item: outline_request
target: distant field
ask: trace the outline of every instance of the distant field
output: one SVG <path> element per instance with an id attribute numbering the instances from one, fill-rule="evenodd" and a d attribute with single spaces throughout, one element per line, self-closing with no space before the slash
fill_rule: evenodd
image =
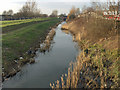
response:
<path id="1" fill-rule="evenodd" d="M 46 20 L 52 19 L 50 17 L 48 18 L 38 18 L 30 19 L 18 20 L 14 20 L 4 21 L 0 21 L 0 27 L 5 27 L 13 25 L 24 24 L 25 23 L 34 22 Z M 1 23 L 2 23 L 2 24 L 1 25 Z"/>

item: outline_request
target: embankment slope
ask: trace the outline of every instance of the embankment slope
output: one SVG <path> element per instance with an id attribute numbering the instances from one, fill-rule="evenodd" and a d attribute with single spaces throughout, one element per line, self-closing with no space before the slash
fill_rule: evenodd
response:
<path id="1" fill-rule="evenodd" d="M 119 63 L 120 58 L 120 54 L 118 53 L 119 47 L 119 41 L 118 39 L 120 38 L 119 34 L 120 26 L 120 22 L 117 22 L 117 27 L 115 27 L 115 21 L 111 20 L 101 19 L 93 17 L 85 18 L 87 17 L 79 17 L 81 18 L 76 18 L 73 20 L 68 22 L 62 26 L 62 29 L 66 29 L 72 33 L 73 34 L 73 38 L 78 44 L 82 49 L 82 50 L 77 57 L 75 62 L 70 63 L 70 67 L 68 69 L 67 77 L 62 76 L 61 78 L 61 82 L 59 85 L 59 80 L 57 80 L 56 88 L 60 88 L 58 87 L 63 88 L 117 88 L 119 87 L 120 71 L 119 67 L 120 65 L 120 61 Z M 51 84 L 50 83 L 51 87 L 55 87 L 55 86 Z M 67 78 L 64 80 L 62 79 Z M 65 81 L 66 83 L 63 82 Z"/>
<path id="2" fill-rule="evenodd" d="M 110 49 L 114 49 L 118 48 L 118 29 L 115 29 L 115 22 L 112 20 L 101 19 L 92 17 L 88 18 L 80 17 L 82 18 L 77 18 L 72 21 L 71 21 L 67 23 L 62 26 L 63 29 L 67 29 L 73 33 L 76 36 L 76 40 L 86 40 L 90 42 L 91 43 L 97 43 L 101 44 L 106 48 Z M 119 21 L 117 24 L 120 26 L 120 25 Z"/>
<path id="3" fill-rule="evenodd" d="M 2 45 L 3 43 L 2 52 L 2 56 L 3 64 L 2 64 L 4 68 L 3 67 L 3 71 L 4 75 L 2 76 L 6 76 L 13 72 L 13 73 L 17 71 L 20 67 L 18 69 L 18 65 L 19 66 L 23 63 L 29 61 L 29 59 L 33 56 L 28 55 L 28 51 L 31 51 L 35 52 L 36 49 L 39 45 L 45 38 L 47 34 L 51 29 L 50 28 L 56 25 L 60 20 L 55 18 L 44 22 L 40 22 L 33 24 L 28 25 L 16 30 L 11 30 L 10 32 L 3 34 L 2 39 Z M 24 59 L 20 60 L 20 58 L 21 57 Z M 17 61 L 18 59 L 18 62 L 15 62 L 15 60 Z"/>

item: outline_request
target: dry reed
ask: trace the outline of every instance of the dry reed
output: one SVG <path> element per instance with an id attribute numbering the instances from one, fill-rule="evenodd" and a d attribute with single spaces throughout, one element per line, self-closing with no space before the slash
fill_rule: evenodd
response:
<path id="1" fill-rule="evenodd" d="M 111 69 L 115 69 L 116 68 L 116 64 L 112 61 L 108 61 L 111 62 L 113 62 L 109 64 L 107 60 L 108 59 L 110 59 L 110 60 L 113 59 L 112 57 L 111 59 L 110 58 L 109 55 L 107 57 L 108 52 L 104 52 L 103 49 L 95 44 L 91 48 L 91 46 L 87 49 L 89 49 L 89 54 L 87 55 L 85 51 L 85 49 L 80 53 L 76 59 L 78 59 L 74 62 L 71 62 L 70 65 L 69 69 L 68 67 L 68 72 L 66 76 L 67 76 L 65 81 L 63 75 L 61 78 L 61 83 L 57 83 L 55 87 L 53 85 L 50 87 L 58 88 L 79 88 L 79 83 L 80 85 L 80 87 L 89 88 L 114 88 L 118 87 L 118 81 L 117 83 L 118 77 L 118 75 L 116 74 L 112 74 L 114 73 L 110 72 Z M 116 54 L 114 53 L 111 55 L 113 56 Z M 106 62 L 109 66 L 108 68 L 106 64 Z M 111 80 L 110 78 L 111 76 Z"/>

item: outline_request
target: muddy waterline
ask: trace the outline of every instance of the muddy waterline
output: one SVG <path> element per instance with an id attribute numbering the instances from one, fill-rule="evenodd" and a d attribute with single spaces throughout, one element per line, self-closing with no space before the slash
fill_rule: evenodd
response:
<path id="1" fill-rule="evenodd" d="M 75 61 L 76 57 L 78 53 L 79 52 L 77 47 L 77 43 L 73 42 L 71 34 L 67 32 L 63 32 L 61 29 L 61 25 L 65 23 L 66 22 L 62 22 L 62 23 L 58 25 L 58 27 L 54 30 L 56 30 L 56 34 L 53 40 L 49 50 L 44 53 L 42 53 L 38 50 L 36 53 L 35 59 L 36 63 L 32 64 L 28 64 L 24 66 L 20 72 L 16 74 L 17 75 L 13 77 L 3 83 L 3 88 L 49 88 L 49 85 L 50 83 L 55 81 L 60 78 L 61 75 L 66 73 L 69 66 L 69 64 L 71 61 Z"/>

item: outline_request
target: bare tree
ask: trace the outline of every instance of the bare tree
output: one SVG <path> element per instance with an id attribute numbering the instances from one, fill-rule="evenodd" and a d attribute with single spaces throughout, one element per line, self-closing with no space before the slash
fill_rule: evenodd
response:
<path id="1" fill-rule="evenodd" d="M 57 10 L 53 10 L 51 15 L 49 16 L 56 17 L 57 17 L 58 13 L 58 11 Z"/>
<path id="2" fill-rule="evenodd" d="M 21 8 L 19 14 L 20 12 L 22 16 L 25 17 L 30 17 L 39 16 L 40 15 L 40 11 L 37 7 L 37 3 L 35 1 L 29 0 L 29 1 L 25 3 L 25 5 Z"/>
<path id="3" fill-rule="evenodd" d="M 72 7 L 67 17 L 67 21 L 74 19 L 80 12 L 78 7 L 76 10 L 75 6 L 72 6 Z"/>
<path id="4" fill-rule="evenodd" d="M 82 8 L 82 13 L 86 12 L 87 8 L 87 6 L 85 4 Z"/>
<path id="5" fill-rule="evenodd" d="M 7 13 L 7 15 L 13 15 L 13 10 L 9 10 Z"/>
<path id="6" fill-rule="evenodd" d="M 69 14 L 74 14 L 75 16 L 76 12 L 76 9 L 74 5 L 71 9 Z"/>
<path id="7" fill-rule="evenodd" d="M 13 15 L 13 10 L 9 10 L 7 11 L 3 11 L 2 15 Z"/>
<path id="8" fill-rule="evenodd" d="M 80 9 L 78 7 L 76 10 L 76 15 L 79 15 L 80 13 Z"/>
<path id="9" fill-rule="evenodd" d="M 7 15 L 7 11 L 3 11 L 2 15 Z"/>

